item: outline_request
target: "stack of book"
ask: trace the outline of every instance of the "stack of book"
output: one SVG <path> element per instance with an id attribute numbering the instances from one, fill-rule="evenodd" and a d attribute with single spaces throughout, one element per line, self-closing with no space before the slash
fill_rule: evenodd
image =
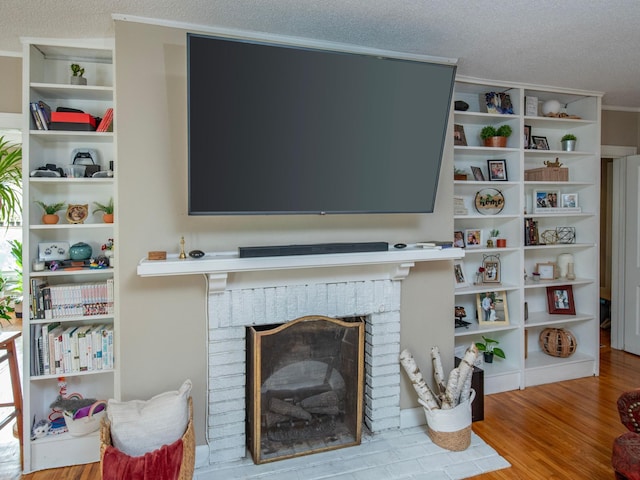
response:
<path id="1" fill-rule="evenodd" d="M 525 246 L 539 245 L 538 221 L 531 218 L 524 218 L 524 236 Z"/>
<path id="2" fill-rule="evenodd" d="M 44 101 L 40 100 L 39 101 L 30 103 L 31 114 L 34 121 L 35 125 L 38 130 L 50 130 L 51 114 L 51 108 Z"/>
<path id="3" fill-rule="evenodd" d="M 464 202 L 464 198 L 460 196 L 454 196 L 454 215 L 468 215 L 468 210 L 465 206 Z"/>
<path id="4" fill-rule="evenodd" d="M 102 132 L 113 131 L 112 123 L 113 121 L 113 108 L 108 108 L 105 112 L 103 117 L 96 130 L 98 132 Z"/>
<path id="5" fill-rule="evenodd" d="M 31 319 L 66 319 L 74 317 L 79 317 L 101 315 L 109 315 L 113 313 L 114 297 L 113 279 L 108 279 L 103 282 L 76 284 L 64 284 L 50 285 L 45 280 L 35 278 L 31 280 L 30 303 Z"/>
<path id="6" fill-rule="evenodd" d="M 55 375 L 113 369 L 114 363 L 113 326 L 108 324 L 63 326 L 60 322 L 31 325 L 31 375 Z"/>

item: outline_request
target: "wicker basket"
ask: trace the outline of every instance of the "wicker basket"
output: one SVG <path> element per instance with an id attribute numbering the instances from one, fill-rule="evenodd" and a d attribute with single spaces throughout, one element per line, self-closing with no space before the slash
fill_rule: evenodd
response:
<path id="1" fill-rule="evenodd" d="M 77 411 L 75 415 L 68 411 L 64 411 L 63 415 L 68 431 L 71 436 L 83 436 L 96 431 L 100 428 L 101 422 L 107 411 L 104 409 L 96 413 L 95 410 L 101 405 L 106 406 L 106 402 L 101 400 L 96 402 L 91 405 L 87 415 L 79 416 Z"/>
<path id="2" fill-rule="evenodd" d="M 466 450 L 471 443 L 472 419 L 471 403 L 475 397 L 475 390 L 471 389 L 469 398 L 452 409 L 443 410 L 430 408 L 420 400 L 418 401 L 424 408 L 427 424 L 428 433 L 434 444 L 451 451 L 459 451 Z"/>
<path id="3" fill-rule="evenodd" d="M 178 480 L 192 480 L 195 466 L 195 435 L 193 425 L 193 410 L 192 399 L 190 396 L 188 400 L 189 414 L 189 421 L 185 432 L 182 437 L 183 447 L 183 453 Z M 103 460 L 107 447 L 112 446 L 110 430 L 110 424 L 106 418 L 102 422 L 100 428 L 100 469 L 101 473 Z"/>
<path id="4" fill-rule="evenodd" d="M 540 333 L 539 340 L 539 344 L 542 351 L 547 355 L 564 358 L 571 356 L 576 351 L 577 345 L 577 341 L 574 335 L 568 330 L 561 328 L 546 328 Z"/>

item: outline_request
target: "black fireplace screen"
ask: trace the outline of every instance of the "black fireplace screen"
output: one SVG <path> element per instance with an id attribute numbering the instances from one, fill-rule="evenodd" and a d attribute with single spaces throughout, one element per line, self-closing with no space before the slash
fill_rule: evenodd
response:
<path id="1" fill-rule="evenodd" d="M 284 324 L 248 328 L 247 369 L 247 441 L 255 463 L 261 463 L 359 444 L 361 439 L 363 393 L 364 323 L 361 317 L 340 320 L 321 316 L 307 316 Z"/>

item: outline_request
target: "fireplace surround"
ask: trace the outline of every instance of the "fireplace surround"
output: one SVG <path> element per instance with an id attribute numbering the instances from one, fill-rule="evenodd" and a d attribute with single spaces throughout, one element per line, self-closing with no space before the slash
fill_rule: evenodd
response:
<path id="1" fill-rule="evenodd" d="M 138 266 L 139 276 L 166 276 L 204 273 L 207 282 L 208 360 L 208 391 L 206 433 L 209 465 L 232 462 L 247 456 L 246 417 L 246 327 L 274 324 L 283 324 L 308 315 L 317 315 L 335 318 L 357 316 L 365 316 L 363 409 L 364 427 L 373 433 L 400 428 L 400 369 L 398 359 L 400 348 L 400 307 L 401 283 L 416 262 L 452 260 L 465 255 L 460 249 L 430 250 L 408 248 L 404 250 L 385 252 L 240 259 L 236 253 L 207 254 L 204 259 L 180 259 L 174 254 L 164 261 L 142 260 Z"/>

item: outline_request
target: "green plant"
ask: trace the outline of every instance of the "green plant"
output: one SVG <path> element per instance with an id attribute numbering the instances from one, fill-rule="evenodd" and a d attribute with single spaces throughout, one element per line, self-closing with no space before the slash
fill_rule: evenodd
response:
<path id="1" fill-rule="evenodd" d="M 45 204 L 44 202 L 40 201 L 35 201 L 35 203 L 42 207 L 45 212 L 45 214 L 53 215 L 64 208 L 66 203 L 64 202 L 55 203 L 51 204 Z"/>
<path id="2" fill-rule="evenodd" d="M 72 76 L 77 77 L 82 77 L 84 73 L 85 69 L 83 68 L 78 64 L 71 64 L 70 69 L 71 67 L 72 72 Z"/>
<path id="3" fill-rule="evenodd" d="M 499 231 L 498 229 L 492 229 L 490 232 L 490 237 L 498 237 L 500 232 Z"/>
<path id="4" fill-rule="evenodd" d="M 577 137 L 575 135 L 571 134 L 566 134 L 561 138 L 561 142 L 567 141 L 569 140 L 573 140 L 573 141 L 577 140 Z"/>
<path id="5" fill-rule="evenodd" d="M 20 146 L 10 143 L 4 136 L 0 136 L 0 223 L 4 223 L 8 225 L 9 220 L 15 215 L 21 213 L 21 205 L 20 201 L 21 197 L 22 175 L 21 171 L 22 155 L 22 149 Z"/>
<path id="6" fill-rule="evenodd" d="M 461 169 L 454 167 L 454 174 L 457 175 L 465 175 L 468 173 L 463 169 Z"/>
<path id="7" fill-rule="evenodd" d="M 481 131 L 480 136 L 483 140 L 489 138 L 496 136 L 497 136 L 497 131 L 495 127 L 491 126 L 484 126 Z"/>
<path id="8" fill-rule="evenodd" d="M 512 134 L 512 128 L 508 125 L 504 124 L 506 125 L 501 125 L 497 130 L 497 136 L 508 137 Z"/>
<path id="9" fill-rule="evenodd" d="M 98 212 L 102 212 L 106 214 L 113 214 L 114 211 L 113 198 L 110 198 L 109 202 L 106 204 L 102 204 L 97 202 L 93 202 L 96 207 L 93 211 L 94 214 Z"/>
<path id="10" fill-rule="evenodd" d="M 499 344 L 499 341 L 492 339 L 488 338 L 483 335 L 482 337 L 485 342 L 477 342 L 475 344 L 479 351 L 490 353 L 492 353 L 496 356 L 505 359 L 506 355 L 502 349 L 496 346 Z"/>
<path id="11" fill-rule="evenodd" d="M 0 276 L 0 319 L 5 320 L 11 324 L 12 322 L 12 316 L 10 315 L 16 311 L 12 305 L 13 302 L 11 297 L 4 294 L 4 290 L 7 282 L 7 280 Z"/>
<path id="12" fill-rule="evenodd" d="M 23 285 L 22 241 L 16 240 L 10 240 L 7 242 L 11 245 L 11 250 L 10 252 L 16 264 L 16 268 L 14 269 L 15 277 L 6 280 L 6 284 L 5 286 L 16 302 L 22 301 Z"/>

